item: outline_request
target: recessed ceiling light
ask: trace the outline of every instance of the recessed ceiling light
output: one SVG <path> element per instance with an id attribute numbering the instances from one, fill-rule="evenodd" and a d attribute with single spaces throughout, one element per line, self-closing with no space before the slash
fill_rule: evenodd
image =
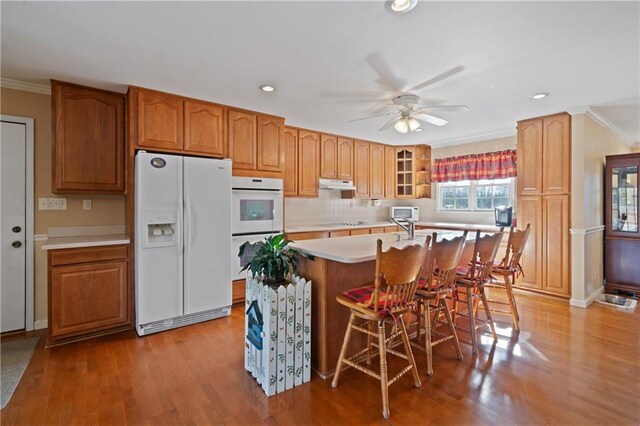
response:
<path id="1" fill-rule="evenodd" d="M 271 92 L 275 91 L 275 87 L 271 85 L 262 85 L 258 87 L 265 92 Z"/>
<path id="2" fill-rule="evenodd" d="M 531 96 L 529 97 L 532 99 L 537 100 L 542 99 L 548 96 L 549 94 L 550 93 L 543 92 L 542 93 L 538 93 Z"/>
<path id="3" fill-rule="evenodd" d="M 388 7 L 391 11 L 395 13 L 402 14 L 406 13 L 412 10 L 417 4 L 417 0 L 389 0 L 387 3 Z"/>

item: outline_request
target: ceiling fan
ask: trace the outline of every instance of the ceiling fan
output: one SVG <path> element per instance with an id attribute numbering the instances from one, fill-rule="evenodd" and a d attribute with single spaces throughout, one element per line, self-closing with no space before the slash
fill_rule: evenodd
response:
<path id="1" fill-rule="evenodd" d="M 366 58 L 379 77 L 377 81 L 381 90 L 378 95 L 378 100 L 380 95 L 386 97 L 392 94 L 391 105 L 388 100 L 384 100 L 371 112 L 378 113 L 370 116 L 348 121 L 353 122 L 381 117 L 392 117 L 378 130 L 383 131 L 393 127 L 400 133 L 417 132 L 422 130 L 422 124 L 428 124 L 439 126 L 447 125 L 448 121 L 444 119 L 430 114 L 437 111 L 448 112 L 469 111 L 469 107 L 465 105 L 428 105 L 421 102 L 421 98 L 413 92 L 422 90 L 463 71 L 464 66 L 457 66 L 413 87 L 406 91 L 406 81 L 395 76 L 384 57 L 379 53 L 373 53 Z M 352 92 L 348 94 L 358 97 L 364 95 L 369 99 L 363 100 L 368 102 L 371 98 L 372 92 Z M 381 113 L 391 107 L 395 107 L 396 111 Z M 422 101 L 433 102 L 433 100 L 424 99 Z"/>

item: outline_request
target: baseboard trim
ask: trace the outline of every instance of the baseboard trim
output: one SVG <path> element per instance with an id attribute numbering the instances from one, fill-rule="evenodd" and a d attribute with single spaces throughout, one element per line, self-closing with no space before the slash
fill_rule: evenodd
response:
<path id="1" fill-rule="evenodd" d="M 34 322 L 34 328 L 35 330 L 44 329 L 48 328 L 48 320 L 39 320 Z"/>
<path id="2" fill-rule="evenodd" d="M 589 296 L 584 300 L 571 298 L 570 301 L 570 305 L 573 306 L 583 308 L 587 308 L 600 294 L 604 293 L 605 287 L 601 286 Z"/>

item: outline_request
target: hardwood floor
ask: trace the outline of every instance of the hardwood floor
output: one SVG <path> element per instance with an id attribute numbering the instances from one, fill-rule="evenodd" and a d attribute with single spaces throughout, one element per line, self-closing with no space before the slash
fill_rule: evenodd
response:
<path id="1" fill-rule="evenodd" d="M 499 340 L 495 345 L 486 331 L 480 339 L 479 355 L 473 358 L 470 345 L 462 345 L 464 360 L 456 360 L 453 345 L 443 344 L 434 348 L 434 376 L 427 377 L 425 353 L 415 351 L 423 387 L 416 390 L 409 374 L 390 387 L 391 419 L 382 419 L 379 382 L 351 369 L 344 372 L 337 388 L 316 376 L 307 384 L 268 399 L 243 367 L 243 308 L 234 308 L 231 317 L 141 338 L 131 331 L 49 349 L 38 348 L 11 401 L 1 413 L 1 425 L 178 424 L 341 424 L 383 423 L 406 424 L 640 424 L 640 309 L 631 314 L 596 304 L 586 309 L 572 308 L 565 302 L 517 294 L 522 330 L 519 334 L 512 333 L 508 316 L 498 318 Z"/>

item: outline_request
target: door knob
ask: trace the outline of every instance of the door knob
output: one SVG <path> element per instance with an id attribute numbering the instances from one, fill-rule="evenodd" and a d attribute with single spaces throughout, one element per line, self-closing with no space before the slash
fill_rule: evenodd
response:
<path id="1" fill-rule="evenodd" d="M 19 241 L 13 241 L 12 243 L 12 247 L 17 248 L 21 247 L 22 243 Z"/>
<path id="2" fill-rule="evenodd" d="M 14 226 L 12 229 L 12 230 L 14 233 L 18 233 L 22 230 L 20 226 Z"/>

